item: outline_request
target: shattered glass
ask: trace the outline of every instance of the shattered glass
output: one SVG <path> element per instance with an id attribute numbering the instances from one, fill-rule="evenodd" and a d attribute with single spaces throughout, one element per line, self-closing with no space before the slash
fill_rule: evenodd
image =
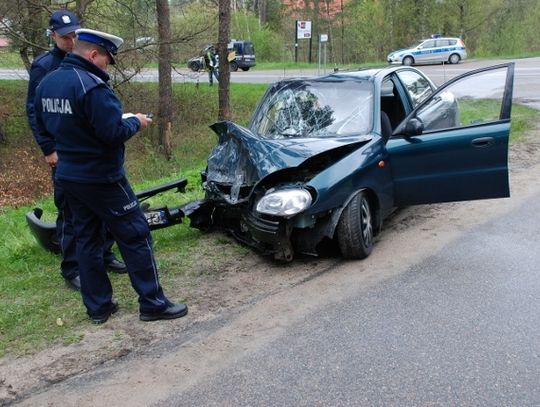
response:
<path id="1" fill-rule="evenodd" d="M 251 123 L 250 128 L 254 133 L 263 138 L 270 139 L 305 138 L 330 138 L 369 133 L 372 126 L 373 89 L 371 82 L 363 81 L 337 80 L 331 77 L 326 80 L 308 80 L 289 82 L 282 82 L 267 94 Z"/>

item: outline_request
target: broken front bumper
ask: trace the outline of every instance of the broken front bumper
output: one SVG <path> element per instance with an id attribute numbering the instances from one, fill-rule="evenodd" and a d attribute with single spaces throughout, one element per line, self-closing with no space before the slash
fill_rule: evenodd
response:
<path id="1" fill-rule="evenodd" d="M 138 192 L 136 196 L 142 208 L 150 229 L 155 230 L 182 223 L 182 219 L 190 214 L 197 208 L 200 201 L 191 202 L 185 205 L 176 206 L 172 207 L 164 206 L 153 208 L 143 202 L 151 197 L 170 190 L 176 189 L 176 192 L 185 192 L 185 187 L 187 184 L 187 179 L 180 179 L 162 185 Z M 55 253 L 60 253 L 60 247 L 56 235 L 56 224 L 44 222 L 41 218 L 44 211 L 40 208 L 36 208 L 26 214 L 26 220 L 31 232 L 42 247 L 46 250 Z"/>

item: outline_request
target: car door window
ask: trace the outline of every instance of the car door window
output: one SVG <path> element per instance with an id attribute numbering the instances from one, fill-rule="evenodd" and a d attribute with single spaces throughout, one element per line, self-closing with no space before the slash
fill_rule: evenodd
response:
<path id="1" fill-rule="evenodd" d="M 423 101 L 433 93 L 430 83 L 422 76 L 416 72 L 412 71 L 402 71 L 398 72 L 398 76 L 405 87 L 410 97 L 411 103 L 413 108 Z"/>
<path id="2" fill-rule="evenodd" d="M 423 124 L 425 132 L 441 129 L 471 126 L 494 122 L 501 119 L 507 72 L 507 67 L 500 68 L 479 73 L 471 77 L 467 77 L 450 84 L 443 89 L 424 106 L 420 107 L 416 116 Z"/>
<path id="3" fill-rule="evenodd" d="M 425 42 L 419 47 L 423 49 L 429 48 L 433 48 L 435 46 L 435 42 L 434 40 L 430 40 Z"/>

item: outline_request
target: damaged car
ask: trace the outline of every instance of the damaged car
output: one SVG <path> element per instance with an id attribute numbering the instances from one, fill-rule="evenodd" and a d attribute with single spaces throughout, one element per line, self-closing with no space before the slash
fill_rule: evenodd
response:
<path id="1" fill-rule="evenodd" d="M 508 154 L 514 72 L 514 63 L 507 63 L 475 70 L 454 78 L 438 88 L 419 70 L 406 66 L 333 73 L 319 77 L 286 79 L 271 85 L 259 103 L 247 128 L 228 121 L 219 122 L 210 126 L 219 138 L 208 157 L 206 169 L 200 172 L 205 198 L 181 206 L 152 208 L 147 204 L 144 208 L 151 230 L 175 225 L 188 216 L 191 227 L 203 230 L 217 229 L 227 231 L 239 241 L 279 261 L 290 262 L 296 253 L 318 255 L 337 250 L 347 259 L 363 259 L 372 252 L 375 237 L 381 230 L 384 221 L 396 208 L 420 204 L 509 197 Z M 40 223 L 41 212 L 37 209 L 27 214 L 28 223 L 42 245 L 54 238 L 53 225 L 49 225 L 49 234 L 44 233 L 46 225 Z M 187 181 L 181 180 L 137 194 L 140 201 L 171 188 L 183 189 Z"/>
<path id="2" fill-rule="evenodd" d="M 207 168 L 201 173 L 205 197 L 189 215 L 192 226 L 202 229 L 220 228 L 229 232 L 238 240 L 281 261 L 291 261 L 295 253 L 317 255 L 334 244 L 347 259 L 362 259 L 369 255 L 385 218 L 397 208 L 410 205 L 504 197 L 509 197 L 508 150 L 514 69 L 513 62 L 466 73 L 437 88 L 422 72 L 410 67 L 392 67 L 351 72 L 340 72 L 316 78 L 286 79 L 271 85 L 258 105 L 247 128 L 226 121 L 211 125 L 219 140 L 208 157 Z"/>

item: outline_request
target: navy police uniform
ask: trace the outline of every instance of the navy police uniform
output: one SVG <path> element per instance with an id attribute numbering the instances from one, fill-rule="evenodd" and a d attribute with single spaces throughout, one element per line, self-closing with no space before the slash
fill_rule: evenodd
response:
<path id="1" fill-rule="evenodd" d="M 55 70 L 59 67 L 65 56 L 66 52 L 55 45 L 53 49 L 37 57 L 32 63 L 29 78 L 26 106 L 28 121 L 34 137 L 45 156 L 53 154 L 56 150 L 54 137 L 49 134 L 40 134 L 37 128 L 34 102 L 36 88 L 46 74 Z M 79 275 L 76 254 L 76 244 L 71 220 L 72 216 L 69 207 L 66 205 L 64 191 L 54 180 L 55 169 L 53 168 L 52 174 L 54 186 L 54 203 L 58 210 L 56 222 L 57 239 L 62 253 L 61 272 L 63 277 L 68 281 L 73 281 Z M 73 32 L 80 27 L 76 15 L 66 10 L 61 10 L 52 14 L 49 22 L 51 30 L 61 35 Z M 107 265 L 117 261 L 111 249 L 114 242 L 108 233 L 104 246 L 104 260 Z"/>
<path id="2" fill-rule="evenodd" d="M 140 123 L 137 117 L 122 118 L 122 105 L 108 85 L 108 74 L 79 55 L 68 54 L 58 69 L 46 76 L 37 89 L 35 103 L 39 134 L 45 137 L 54 137 L 59 158 L 55 176 L 58 184 L 64 189 L 73 214 L 83 301 L 90 316 L 109 315 L 116 310 L 116 304 L 112 300 L 112 288 L 103 263 L 104 224 L 114 237 L 126 263 L 132 284 L 139 295 L 141 318 L 143 313 L 154 314 L 164 311 L 173 305 L 165 296 L 159 282 L 156 265 L 153 255 L 150 231 L 144 215 L 125 175 L 124 164 L 124 143 L 140 129 Z"/>
<path id="3" fill-rule="evenodd" d="M 47 135 L 40 135 L 37 129 L 34 106 L 35 90 L 38 85 L 46 74 L 58 68 L 66 53 L 56 46 L 52 50 L 43 54 L 34 60 L 31 67 L 28 89 L 26 106 L 28 121 L 35 139 L 45 156 L 52 154 L 56 150 L 54 138 Z M 54 201 L 58 211 L 56 222 L 57 239 L 62 253 L 61 272 L 63 277 L 68 281 L 75 279 L 78 275 L 78 266 L 76 257 L 75 238 L 71 222 L 71 214 L 65 203 L 64 193 L 55 183 L 54 194 Z M 53 184 L 54 182 L 54 168 L 53 170 Z"/>

